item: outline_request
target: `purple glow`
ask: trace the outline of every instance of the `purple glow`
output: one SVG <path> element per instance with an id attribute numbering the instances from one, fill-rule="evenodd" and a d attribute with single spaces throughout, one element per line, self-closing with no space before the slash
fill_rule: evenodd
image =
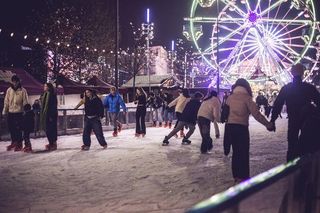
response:
<path id="1" fill-rule="evenodd" d="M 257 21 L 258 17 L 256 13 L 251 11 L 249 14 L 248 18 L 250 22 L 255 23 Z"/>

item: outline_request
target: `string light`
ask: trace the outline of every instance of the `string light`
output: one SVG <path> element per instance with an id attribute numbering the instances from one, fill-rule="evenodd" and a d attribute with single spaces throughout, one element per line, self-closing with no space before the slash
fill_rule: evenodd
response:
<path id="1" fill-rule="evenodd" d="M 11 33 L 10 36 L 13 37 L 14 35 L 14 33 Z"/>
<path id="2" fill-rule="evenodd" d="M 46 42 L 47 43 L 49 44 L 50 42 L 49 38 Z"/>
<path id="3" fill-rule="evenodd" d="M 24 39 L 27 39 L 27 35 L 26 36 L 25 34 Z"/>
<path id="4" fill-rule="evenodd" d="M 35 41 L 38 42 L 39 40 L 39 38 L 36 38 Z"/>

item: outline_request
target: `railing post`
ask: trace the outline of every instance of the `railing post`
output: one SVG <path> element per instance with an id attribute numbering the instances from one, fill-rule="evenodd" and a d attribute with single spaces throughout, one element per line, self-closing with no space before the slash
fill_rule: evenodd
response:
<path id="1" fill-rule="evenodd" d="M 128 125 L 129 123 L 129 113 L 130 113 L 128 109 L 127 113 L 125 113 L 126 124 Z"/>
<path id="2" fill-rule="evenodd" d="M 63 109 L 63 130 L 64 134 L 67 134 L 67 110 L 65 109 Z"/>

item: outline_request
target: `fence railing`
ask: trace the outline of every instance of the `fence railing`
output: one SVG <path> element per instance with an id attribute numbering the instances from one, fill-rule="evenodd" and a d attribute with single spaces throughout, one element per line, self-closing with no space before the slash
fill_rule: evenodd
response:
<path id="1" fill-rule="evenodd" d="M 206 200 L 199 203 L 186 212 L 191 213 L 205 213 L 226 212 L 230 213 L 251 212 L 253 213 L 258 212 L 300 213 L 320 213 L 320 153 L 317 154 L 309 155 L 302 158 L 298 158 L 286 164 L 281 165 L 267 171 L 252 178 L 221 193 L 215 195 Z"/>
<path id="2" fill-rule="evenodd" d="M 84 123 L 84 109 L 58 109 L 58 119 L 57 123 L 58 129 L 58 135 L 62 135 L 79 133 L 82 131 Z M 136 120 L 135 115 L 136 107 L 127 107 L 127 113 L 120 112 L 119 117 L 119 121 L 124 124 L 124 128 L 130 127 L 134 127 Z M 8 129 L 6 116 L 2 116 L 0 119 L 0 140 L 10 140 L 10 135 Z M 39 125 L 39 117 L 35 115 L 35 133 L 30 135 L 32 136 L 30 137 L 44 136 L 43 132 L 39 132 L 38 123 Z M 105 116 L 102 120 L 103 130 L 111 130 L 114 128 L 110 126 L 109 118 L 105 112 Z M 147 124 L 151 124 L 152 116 L 152 112 L 147 108 L 146 119 Z"/>

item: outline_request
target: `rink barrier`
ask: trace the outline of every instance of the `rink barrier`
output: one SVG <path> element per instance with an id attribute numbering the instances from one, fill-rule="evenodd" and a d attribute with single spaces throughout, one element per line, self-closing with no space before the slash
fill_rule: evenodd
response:
<path id="1" fill-rule="evenodd" d="M 58 135 L 69 135 L 82 133 L 84 122 L 84 109 L 58 109 L 58 118 L 57 122 L 58 130 Z M 135 115 L 136 107 L 127 107 L 127 113 L 120 112 L 119 116 L 119 120 L 123 125 L 123 129 L 131 128 L 135 128 L 135 121 L 136 123 Z M 7 125 L 7 120 L 5 115 L 0 118 L 0 141 L 10 140 L 10 136 Z M 113 127 L 110 124 L 109 118 L 105 112 L 105 116 L 102 120 L 102 126 L 104 131 L 113 131 Z M 152 125 L 152 119 L 151 110 L 147 108 L 146 119 L 146 125 L 147 127 Z M 45 135 L 43 131 L 39 131 L 37 126 L 36 131 L 30 135 L 33 138 L 44 137 Z M 35 125 L 38 126 L 39 122 L 39 117 L 35 116 Z"/>
<path id="2" fill-rule="evenodd" d="M 232 187 L 223 192 L 217 194 L 197 204 L 186 212 L 188 213 L 209 213 L 223 212 L 227 213 L 254 212 L 268 212 L 291 213 L 320 213 L 320 153 L 319 152 L 316 154 L 312 154 L 294 160 L 286 164 L 280 165 L 239 184 Z"/>

